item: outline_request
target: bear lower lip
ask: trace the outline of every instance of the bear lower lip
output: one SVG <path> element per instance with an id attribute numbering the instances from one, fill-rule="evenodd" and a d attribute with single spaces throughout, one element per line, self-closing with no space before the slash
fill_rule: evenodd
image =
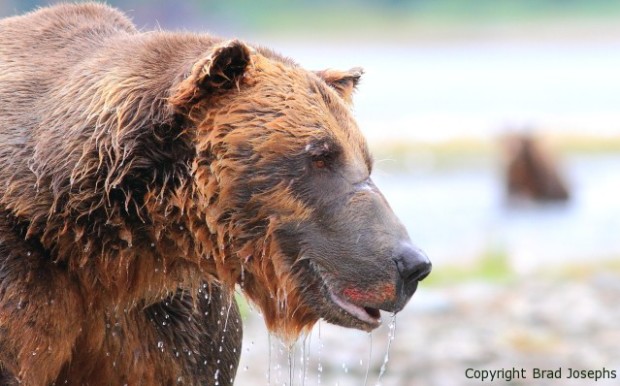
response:
<path id="1" fill-rule="evenodd" d="M 380 311 L 377 309 L 369 307 L 365 307 L 356 305 L 342 298 L 331 292 L 330 297 L 333 303 L 335 304 L 344 311 L 356 319 L 368 325 L 373 329 L 379 326 L 381 323 Z"/>
<path id="2" fill-rule="evenodd" d="M 344 297 L 338 296 L 329 284 L 329 277 L 323 270 L 321 266 L 309 260 L 309 267 L 316 276 L 323 284 L 321 291 L 330 311 L 322 315 L 322 317 L 332 323 L 346 327 L 360 329 L 369 332 L 380 326 L 382 322 L 379 308 L 368 307 L 356 305 L 345 299 Z M 337 308 L 338 312 L 332 312 Z"/>

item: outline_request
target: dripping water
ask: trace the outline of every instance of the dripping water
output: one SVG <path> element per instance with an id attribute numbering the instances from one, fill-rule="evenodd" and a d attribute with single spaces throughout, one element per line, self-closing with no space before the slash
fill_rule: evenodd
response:
<path id="1" fill-rule="evenodd" d="M 380 371 L 377 381 L 377 386 L 381 386 L 381 379 L 386 371 L 387 367 L 387 364 L 389 360 L 389 352 L 391 344 L 394 339 L 395 335 L 396 319 L 396 315 L 392 313 L 391 319 L 389 325 L 388 340 L 386 349 L 386 353 Z"/>
<path id="2" fill-rule="evenodd" d="M 302 349 L 301 358 L 302 370 L 300 374 L 301 386 L 305 386 L 305 383 L 307 375 L 307 370 L 310 359 L 310 350 L 312 331 L 310 331 L 310 334 L 305 336 L 302 342 Z"/>
<path id="3" fill-rule="evenodd" d="M 368 332 L 369 342 L 369 352 L 366 366 L 366 370 L 365 374 L 364 383 L 363 385 L 366 386 L 368 381 L 370 366 L 372 355 L 372 349 L 373 345 L 372 344 L 373 342 L 372 337 L 372 333 Z"/>
<path id="4" fill-rule="evenodd" d="M 232 296 L 229 300 L 228 306 L 226 311 L 226 315 L 224 325 L 223 332 L 225 333 L 227 330 L 227 325 L 230 313 L 230 311 L 234 301 L 234 295 L 230 295 Z M 223 316 L 223 311 L 222 309 L 221 315 Z"/>
<path id="5" fill-rule="evenodd" d="M 283 379 L 281 362 L 283 357 L 284 357 L 284 353 L 283 349 L 284 345 L 280 344 L 278 349 L 277 356 L 278 360 L 276 360 L 275 365 L 275 380 L 276 384 L 280 383 L 282 379 Z M 280 343 L 282 342 L 277 342 Z"/>
<path id="6" fill-rule="evenodd" d="M 290 344 L 287 349 L 287 356 L 289 375 L 289 385 L 292 386 L 294 381 L 295 365 L 295 344 Z"/>
<path id="7" fill-rule="evenodd" d="M 322 352 L 324 345 L 321 338 L 321 321 L 319 321 L 318 324 L 318 339 L 319 341 L 318 354 L 317 379 L 317 385 L 321 385 L 321 377 L 323 369 L 322 364 Z"/>
<path id="8" fill-rule="evenodd" d="M 268 334 L 268 366 L 267 377 L 268 385 L 271 385 L 271 376 L 272 356 L 272 335 L 270 331 Z"/>

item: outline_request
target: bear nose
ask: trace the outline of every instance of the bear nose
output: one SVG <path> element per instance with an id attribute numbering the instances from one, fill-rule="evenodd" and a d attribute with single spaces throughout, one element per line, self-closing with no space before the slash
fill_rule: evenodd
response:
<path id="1" fill-rule="evenodd" d="M 422 251 L 409 243 L 403 243 L 394 260 L 397 266 L 398 271 L 403 281 L 407 284 L 420 281 L 427 277 L 430 273 L 432 269 L 432 265 L 426 254 Z"/>

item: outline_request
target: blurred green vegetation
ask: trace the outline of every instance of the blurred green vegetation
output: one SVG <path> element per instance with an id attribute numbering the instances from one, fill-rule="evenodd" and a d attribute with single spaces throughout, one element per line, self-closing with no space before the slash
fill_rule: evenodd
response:
<path id="1" fill-rule="evenodd" d="M 497 144 L 491 141 L 468 138 L 454 138 L 454 139 L 438 142 L 425 142 L 409 140 L 390 141 L 370 141 L 371 150 L 374 157 L 376 166 L 382 170 L 401 171 L 414 171 L 419 168 L 426 169 L 430 167 L 435 170 L 450 168 L 454 166 L 482 166 L 491 162 L 491 158 L 497 155 Z"/>
<path id="2" fill-rule="evenodd" d="M 200 19 L 207 25 L 224 25 L 231 24 L 255 31 L 291 30 L 318 33 L 339 29 L 360 29 L 378 31 L 411 28 L 421 24 L 465 24 L 476 25 L 487 22 L 498 23 L 529 22 L 538 20 L 601 19 L 618 18 L 620 14 L 620 1 L 614 0 L 396 0 L 375 1 L 369 0 L 265 0 L 261 1 L 241 0 L 186 0 L 180 3 L 168 0 L 107 0 L 106 2 L 138 16 L 142 20 L 148 20 L 148 15 L 154 15 L 161 24 L 182 26 Z M 0 17 L 21 13 L 59 1 L 54 0 L 1 0 L 0 5 Z"/>
<path id="3" fill-rule="evenodd" d="M 510 21 L 526 19 L 555 18 L 572 18 L 607 17 L 620 14 L 620 2 L 611 0 L 475 0 L 471 1 L 455 0 L 391 0 L 379 2 L 370 0 L 341 0 L 337 1 L 319 0 L 290 1 L 284 0 L 272 0 L 257 2 L 250 2 L 246 0 L 230 0 L 219 5 L 219 10 L 239 14 L 262 27 L 281 26 L 297 26 L 307 20 L 318 20 L 323 25 L 315 25 L 319 27 L 364 24 L 369 21 L 406 22 L 413 18 L 423 21 L 468 23 L 489 20 L 499 20 Z M 203 9 L 209 9 L 209 5 L 205 1 Z"/>
<path id="4" fill-rule="evenodd" d="M 562 154 L 588 154 L 590 155 L 612 153 L 620 153 L 620 136 L 606 137 L 591 137 L 584 135 L 564 135 L 560 136 L 556 135 L 555 137 L 549 137 L 548 142 Z"/>
<path id="5" fill-rule="evenodd" d="M 620 256 L 609 256 L 604 260 L 587 261 L 580 263 L 568 263 L 561 266 L 554 266 L 542 269 L 540 273 L 548 277 L 559 280 L 581 280 L 593 277 L 600 273 L 613 275 L 614 274 L 620 274 Z"/>
<path id="6" fill-rule="evenodd" d="M 480 256 L 477 260 L 463 264 L 449 264 L 435 267 L 432 272 L 424 282 L 424 285 L 433 286 L 443 286 L 473 281 L 492 282 L 508 282 L 516 278 L 516 274 L 510 264 L 509 257 L 506 251 L 498 248 L 494 248 L 488 250 Z"/>
<path id="7" fill-rule="evenodd" d="M 435 170 L 448 169 L 454 167 L 483 167 L 495 163 L 502 155 L 501 141 L 499 137 L 495 138 L 456 138 L 438 142 L 426 142 L 410 140 L 389 141 L 371 141 L 371 148 L 375 161 L 382 170 L 403 171 L 413 171 L 417 168 L 426 168 L 430 167 Z M 547 135 L 542 133 L 537 136 L 554 155 L 561 157 L 576 155 L 587 155 L 592 156 L 614 154 L 620 153 L 620 136 L 594 136 L 571 134 L 563 134 Z"/>
<path id="8" fill-rule="evenodd" d="M 423 285 L 433 287 L 443 287 L 472 282 L 493 283 L 511 283 L 520 281 L 523 277 L 510 265 L 510 257 L 506 251 L 501 249 L 489 249 L 476 259 L 465 263 L 456 263 L 444 264 L 433 268 L 433 272 L 424 280 Z M 620 258 L 612 256 L 607 259 L 601 260 L 586 261 L 581 263 L 571 262 L 561 265 L 554 265 L 536 270 L 534 274 L 553 280 L 564 281 L 586 280 L 600 274 L 620 274 Z"/>

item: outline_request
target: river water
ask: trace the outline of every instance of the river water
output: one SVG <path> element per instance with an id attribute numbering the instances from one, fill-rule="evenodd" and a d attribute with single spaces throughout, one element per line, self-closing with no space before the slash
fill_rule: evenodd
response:
<path id="1" fill-rule="evenodd" d="M 491 40 L 455 42 L 392 42 L 370 43 L 353 42 L 345 43 L 266 41 L 265 43 L 310 69 L 363 67 L 366 71 L 355 98 L 355 112 L 361 127 L 371 139 L 404 138 L 431 140 L 441 140 L 465 136 L 484 138 L 512 128 L 526 126 L 552 131 L 610 135 L 620 135 L 620 95 L 620 77 L 616 71 L 620 66 L 620 36 L 605 36 L 597 40 L 569 41 L 558 39 L 538 42 L 533 40 L 511 41 Z"/>
<path id="2" fill-rule="evenodd" d="M 554 263 L 584 263 L 591 259 L 620 258 L 620 155 L 571 156 L 564 161 L 565 172 L 572 194 L 571 200 L 563 204 L 541 205 L 526 203 L 511 206 L 506 200 L 500 171 L 493 165 L 435 171 L 413 174 L 377 171 L 374 179 L 407 227 L 413 240 L 427 252 L 435 264 L 450 262 L 466 262 L 491 250 L 499 250 L 509 257 L 515 269 L 525 271 Z"/>

